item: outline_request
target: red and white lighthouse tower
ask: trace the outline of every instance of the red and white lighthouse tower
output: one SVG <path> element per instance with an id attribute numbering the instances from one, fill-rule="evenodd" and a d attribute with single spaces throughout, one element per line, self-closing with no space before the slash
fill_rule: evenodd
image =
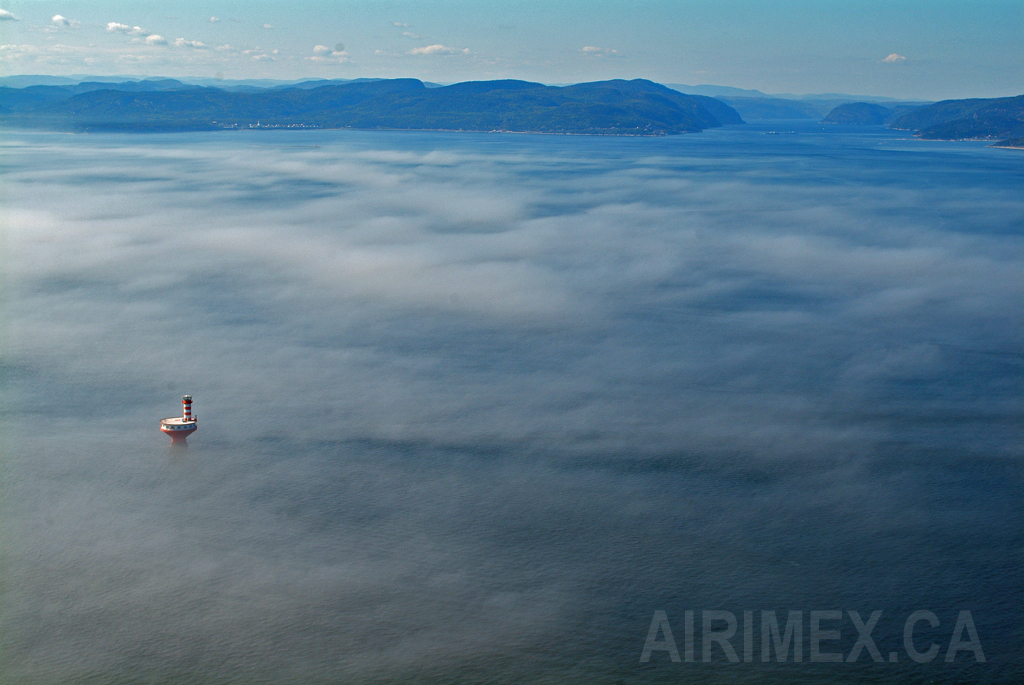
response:
<path id="1" fill-rule="evenodd" d="M 177 445 L 185 445 L 187 437 L 197 429 L 197 418 L 192 415 L 191 411 L 192 395 L 185 395 L 182 400 L 183 406 L 183 415 L 180 417 L 175 417 L 162 419 L 160 423 L 160 430 L 172 438 L 172 446 Z"/>

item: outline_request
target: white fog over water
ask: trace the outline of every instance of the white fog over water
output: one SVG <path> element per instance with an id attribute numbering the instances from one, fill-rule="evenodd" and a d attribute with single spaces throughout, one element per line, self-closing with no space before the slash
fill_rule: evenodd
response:
<path id="1" fill-rule="evenodd" d="M 1021 674 L 1021 429 L 1024 155 L 979 144 L 906 141 L 897 132 L 799 125 L 799 135 L 769 136 L 756 125 L 664 138 L 315 131 L 145 135 L 68 135 L 4 132 L 1 146 L 3 287 L 0 650 L 10 682 L 681 682 L 1016 682 Z M 684 610 L 884 610 L 875 637 L 883 654 L 903 648 L 903 619 L 918 608 L 936 612 L 944 655 L 958 610 L 971 609 L 988 659 L 885 664 L 715 664 L 637 663 L 655 610 L 666 610 L 680 635 Z M 176 414 L 188 392 L 200 425 L 185 451 L 171 451 L 157 421 Z M 842 639 L 847 653 L 858 633 L 846 622 Z"/>

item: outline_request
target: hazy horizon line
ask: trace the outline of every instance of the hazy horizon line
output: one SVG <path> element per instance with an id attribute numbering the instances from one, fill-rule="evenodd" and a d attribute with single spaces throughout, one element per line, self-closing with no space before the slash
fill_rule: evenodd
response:
<path id="1" fill-rule="evenodd" d="M 41 78 L 72 79 L 80 82 L 90 79 L 150 80 L 172 80 L 213 81 L 229 83 L 270 82 L 283 84 L 316 81 L 350 82 L 355 81 L 411 79 L 439 87 L 472 82 L 501 81 L 520 81 L 539 84 L 551 87 L 564 87 L 584 83 L 619 80 L 647 80 L 667 87 L 710 88 L 737 91 L 728 95 L 735 97 L 757 97 L 790 99 L 805 98 L 830 98 L 861 97 L 906 102 L 937 102 L 945 100 L 974 99 L 987 99 L 975 97 L 940 97 L 925 99 L 914 97 L 902 98 L 871 93 L 823 92 L 796 93 L 790 92 L 770 93 L 756 89 L 713 83 L 684 84 L 657 80 L 640 76 L 632 78 L 614 78 L 561 82 L 536 81 L 524 78 L 471 79 L 456 81 L 432 81 L 410 76 L 367 76 L 351 78 L 328 78 L 311 76 L 287 79 L 279 78 L 230 78 L 215 76 L 143 74 L 94 74 L 84 73 L 62 74 L 27 73 L 0 75 L 0 81 L 13 78 Z M 1024 93 L 1008 95 L 988 95 L 993 99 L 1018 96 Z"/>

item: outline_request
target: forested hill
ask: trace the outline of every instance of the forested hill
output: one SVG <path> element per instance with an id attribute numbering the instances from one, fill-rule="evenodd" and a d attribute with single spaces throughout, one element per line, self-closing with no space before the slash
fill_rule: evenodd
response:
<path id="1" fill-rule="evenodd" d="M 895 119 L 918 108 L 909 106 L 886 107 L 876 103 L 862 102 L 855 102 L 840 105 L 834 108 L 822 119 L 821 123 L 855 125 L 880 125 L 890 123 Z"/>
<path id="2" fill-rule="evenodd" d="M 893 120 L 890 125 L 895 129 L 914 130 L 921 138 L 951 140 L 978 138 L 1011 138 L 1024 136 L 1024 95 L 1010 98 L 949 100 L 916 109 Z"/>
<path id="3" fill-rule="evenodd" d="M 253 128 L 330 128 L 452 130 L 634 135 L 659 135 L 695 132 L 722 125 L 743 123 L 738 113 L 720 100 L 704 96 L 687 95 L 647 80 L 613 80 L 556 87 L 516 80 L 468 82 L 430 89 L 414 78 L 341 83 L 311 88 L 278 88 L 241 92 L 190 86 L 170 80 L 129 84 L 78 84 L 74 86 L 33 86 L 25 88 L 0 88 L 0 125 L 74 131 L 169 131 Z"/>

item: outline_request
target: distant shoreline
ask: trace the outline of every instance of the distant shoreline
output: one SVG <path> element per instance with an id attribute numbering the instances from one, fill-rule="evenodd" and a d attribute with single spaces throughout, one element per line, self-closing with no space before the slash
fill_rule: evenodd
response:
<path id="1" fill-rule="evenodd" d="M 247 131 L 349 131 L 372 132 L 431 132 L 454 133 L 495 134 L 564 136 L 580 136 L 658 138 L 699 133 L 704 131 L 673 133 L 656 132 L 649 133 L 569 132 L 496 130 L 417 128 L 304 127 L 258 127 L 246 128 L 236 127 L 152 130 L 137 128 L 90 130 L 67 130 L 25 127 L 0 124 L 0 131 L 48 133 L 72 135 L 107 134 L 162 134 L 240 132 Z"/>

